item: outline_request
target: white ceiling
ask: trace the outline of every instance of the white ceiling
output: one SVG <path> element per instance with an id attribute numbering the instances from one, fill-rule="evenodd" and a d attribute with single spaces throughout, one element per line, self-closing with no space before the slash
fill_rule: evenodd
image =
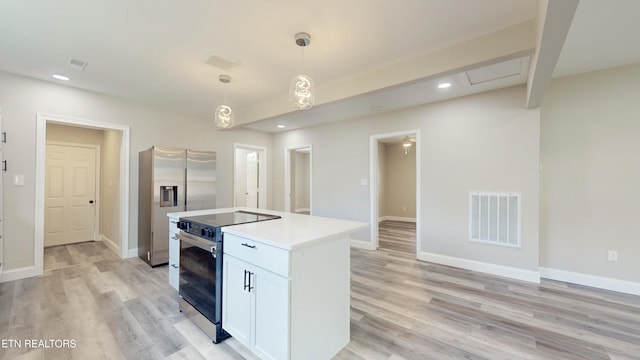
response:
<path id="1" fill-rule="evenodd" d="M 226 93 L 227 102 L 236 110 L 238 125 L 266 131 L 282 131 L 274 127 L 280 122 L 287 126 L 284 130 L 430 102 L 527 82 L 528 65 L 535 50 L 535 41 L 528 38 L 539 5 L 536 0 L 404 0 L 400 3 L 386 0 L 278 0 L 274 1 L 254 0 L 135 0 L 26 0 L 18 1 L 0 0 L 0 70 L 47 81 L 60 82 L 51 78 L 52 73 L 63 73 L 71 78 L 66 85 L 135 100 L 209 118 Z M 553 76 L 559 76 L 640 61 L 640 47 L 633 46 L 640 27 L 632 16 L 640 13 L 640 0 L 581 0 Z M 315 79 L 318 89 L 317 106 L 308 111 L 294 111 L 287 105 L 289 81 L 302 70 L 301 49 L 294 44 L 294 34 L 301 31 L 311 33 L 311 45 L 304 49 L 304 70 Z M 471 86 L 466 71 L 482 67 L 481 75 L 514 67 L 514 62 L 522 69 L 519 73 Z M 210 54 L 237 64 L 227 69 L 221 69 L 204 63 Z M 71 58 L 89 62 L 84 71 L 69 69 L 66 65 Z M 218 74 L 229 74 L 233 81 L 224 87 L 218 80 Z M 440 92 L 435 85 L 445 79 L 454 85 Z M 505 66 L 485 67 L 502 61 Z"/>
<path id="2" fill-rule="evenodd" d="M 554 77 L 569 75 L 640 62 L 640 43 L 638 37 L 640 33 L 640 0 L 580 0 L 576 13 L 554 72 Z"/>

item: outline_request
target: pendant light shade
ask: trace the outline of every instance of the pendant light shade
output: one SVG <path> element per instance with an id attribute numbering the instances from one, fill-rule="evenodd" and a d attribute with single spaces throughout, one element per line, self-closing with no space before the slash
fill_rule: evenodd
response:
<path id="1" fill-rule="evenodd" d="M 218 128 L 230 128 L 234 126 L 235 122 L 235 118 L 234 113 L 231 107 L 225 104 L 226 102 L 226 90 L 225 92 L 223 104 L 218 106 L 215 111 L 215 123 Z M 231 78 L 227 75 L 219 75 L 219 81 L 223 83 L 223 84 L 227 84 L 231 82 Z"/>
<path id="2" fill-rule="evenodd" d="M 311 78 L 307 75 L 302 74 L 296 76 L 293 80 L 290 87 L 290 103 L 296 108 L 301 110 L 308 109 L 312 107 L 314 103 L 314 91 L 313 82 Z"/>
<path id="3" fill-rule="evenodd" d="M 292 106 L 298 109 L 302 110 L 311 108 L 313 106 L 315 97 L 315 90 L 312 79 L 307 75 L 301 74 L 298 75 L 292 80 L 289 91 L 289 99 Z M 310 35 L 303 32 L 295 34 L 295 43 L 302 48 L 302 60 L 303 72 L 304 70 L 304 48 L 310 44 Z"/>
<path id="4" fill-rule="evenodd" d="M 229 106 L 225 105 L 220 105 L 216 108 L 215 117 L 215 122 L 217 127 L 222 128 L 229 128 L 234 126 L 235 122 L 233 110 Z"/>

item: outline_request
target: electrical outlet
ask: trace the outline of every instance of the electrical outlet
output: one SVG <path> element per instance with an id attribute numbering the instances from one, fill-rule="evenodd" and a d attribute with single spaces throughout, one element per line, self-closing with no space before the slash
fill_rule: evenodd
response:
<path id="1" fill-rule="evenodd" d="M 618 261 L 618 255 L 617 251 L 608 251 L 608 261 L 614 261 L 612 262 Z"/>

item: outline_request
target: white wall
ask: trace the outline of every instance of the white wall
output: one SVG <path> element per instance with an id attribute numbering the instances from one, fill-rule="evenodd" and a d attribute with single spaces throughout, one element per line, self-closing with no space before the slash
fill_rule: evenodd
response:
<path id="1" fill-rule="evenodd" d="M 9 172 L 4 176 L 11 178 L 17 173 L 25 176 L 25 186 L 14 186 L 8 180 L 4 185 L 5 227 L 5 271 L 34 265 L 35 199 L 35 160 L 36 112 L 131 126 L 130 150 L 130 196 L 128 205 L 130 209 L 129 247 L 134 250 L 137 246 L 138 152 L 154 145 L 168 145 L 218 151 L 218 198 L 218 207 L 232 206 L 233 141 L 271 147 L 271 135 L 248 130 L 217 131 L 212 119 L 178 113 L 74 88 L 7 74 L 0 72 L 0 107 L 3 111 L 3 125 L 9 140 L 4 148 L 4 156 L 9 164 Z"/>
<path id="2" fill-rule="evenodd" d="M 369 138 L 373 135 L 416 129 L 421 130 L 421 216 L 422 230 L 421 239 L 421 253 L 443 255 L 449 257 L 507 266 L 538 272 L 539 124 L 539 110 L 524 110 L 526 90 L 523 86 L 511 88 L 403 110 L 277 134 L 272 141 L 276 155 L 286 147 L 301 143 L 312 144 L 314 149 L 313 214 L 369 222 L 369 187 L 361 185 L 361 180 L 369 178 Z M 523 235 L 522 248 L 510 248 L 468 242 L 467 237 L 467 204 L 469 191 L 501 191 L 518 192 L 522 194 Z M 283 159 L 275 157 L 273 163 L 273 180 L 274 208 L 283 209 L 283 201 Z M 369 240 L 369 232 L 356 234 L 357 239 Z"/>
<path id="3" fill-rule="evenodd" d="M 122 134 L 120 131 L 108 130 L 104 130 L 102 154 L 103 158 L 101 164 L 103 170 L 101 182 L 101 208 L 100 233 L 104 239 L 113 243 L 115 247 L 119 249 L 121 241 L 120 206 L 120 197 L 119 195 L 121 187 L 120 180 L 120 154 Z"/>
<path id="4" fill-rule="evenodd" d="M 542 162 L 541 193 L 541 241 L 540 264 L 547 268 L 636 282 L 640 282 L 640 269 L 638 265 L 640 247 L 640 64 L 634 65 L 553 80 L 544 100 L 541 113 L 541 156 Z M 618 251 L 619 262 L 607 261 L 607 250 Z"/>
<path id="5" fill-rule="evenodd" d="M 415 144 L 405 153 L 402 143 L 393 143 L 391 144 L 386 144 L 384 153 L 379 153 L 379 157 L 385 157 L 384 163 L 385 168 L 378 170 L 382 173 L 383 181 L 379 186 L 383 190 L 381 195 L 384 199 L 384 207 L 379 207 L 379 212 L 380 216 L 387 216 L 404 218 L 408 220 L 416 218 L 416 149 Z"/>
<path id="6" fill-rule="evenodd" d="M 103 146 L 103 137 L 104 135 L 102 130 L 98 130 L 78 127 L 74 127 L 51 123 L 47 125 L 47 132 L 46 136 L 48 141 L 66 142 L 69 143 L 84 144 L 97 145 L 101 147 Z"/>
<path id="7" fill-rule="evenodd" d="M 311 154 L 297 151 L 293 151 L 293 164 L 294 173 L 293 178 L 294 190 L 293 188 L 295 203 L 293 209 L 296 211 L 300 211 L 310 208 L 310 155 Z"/>

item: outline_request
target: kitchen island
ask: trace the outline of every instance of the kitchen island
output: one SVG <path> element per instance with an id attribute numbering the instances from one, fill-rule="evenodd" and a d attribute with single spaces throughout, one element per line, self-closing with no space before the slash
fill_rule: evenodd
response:
<path id="1" fill-rule="evenodd" d="M 369 227 L 367 223 L 296 214 L 261 209 L 229 208 L 175 213 L 170 214 L 170 281 L 174 287 L 178 289 L 178 276 L 180 243 L 175 235 L 178 231 L 176 224 L 179 218 L 230 212 L 240 210 L 280 216 L 279 219 L 223 227 L 222 328 L 263 359 L 329 359 L 348 344 L 350 333 L 350 233 Z"/>

